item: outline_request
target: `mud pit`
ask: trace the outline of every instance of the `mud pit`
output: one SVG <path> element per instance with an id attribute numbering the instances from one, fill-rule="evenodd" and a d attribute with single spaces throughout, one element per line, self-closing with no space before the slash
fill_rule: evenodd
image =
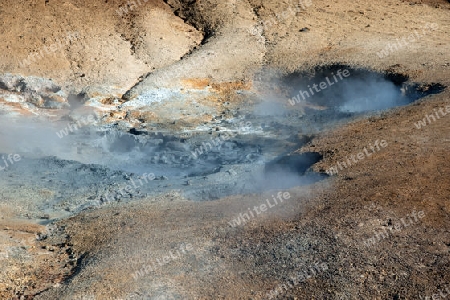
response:
<path id="1" fill-rule="evenodd" d="M 20 198 L 14 193 L 23 193 L 23 189 L 16 190 L 26 176 L 31 190 L 52 190 L 52 197 L 45 197 L 45 203 L 29 203 L 36 206 L 35 218 L 41 214 L 49 214 L 57 218 L 67 212 L 77 213 L 86 208 L 100 206 L 110 202 L 125 202 L 175 191 L 187 199 L 198 201 L 214 200 L 233 195 L 243 195 L 310 184 L 327 177 L 326 173 L 315 173 L 309 168 L 323 157 L 317 153 L 295 153 L 322 132 L 356 119 L 378 114 L 392 107 L 406 105 L 430 94 L 441 92 L 445 88 L 440 84 L 420 85 L 409 82 L 398 74 L 382 74 L 340 65 L 317 68 L 311 73 L 297 73 L 279 78 L 259 78 L 259 85 L 266 89 L 246 95 L 254 105 L 244 110 L 235 111 L 233 117 L 219 119 L 210 126 L 177 133 L 168 129 L 155 132 L 151 130 L 133 128 L 125 132 L 113 124 L 100 128 L 86 125 L 58 139 L 53 138 L 59 128 L 36 124 L 42 131 L 39 137 L 43 142 L 36 144 L 27 138 L 31 134 L 32 123 L 25 127 L 4 124 L 3 131 L 10 130 L 11 135 L 5 132 L 4 139 L 10 146 L 9 151 L 20 155 L 22 163 L 8 167 L 2 174 L 2 192 L 13 199 Z M 22 140 L 23 146 L 12 147 L 12 140 Z M 77 129 L 77 122 L 65 124 Z M 30 174 L 43 174 L 36 178 Z M 266 86 L 277 88 L 270 91 Z M 50 152 L 55 155 L 46 157 Z"/>

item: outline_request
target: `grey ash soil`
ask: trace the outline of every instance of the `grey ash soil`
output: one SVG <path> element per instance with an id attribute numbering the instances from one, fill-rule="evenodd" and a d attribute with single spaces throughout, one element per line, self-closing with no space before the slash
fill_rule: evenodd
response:
<path id="1" fill-rule="evenodd" d="M 169 192 L 177 192 L 187 199 L 207 201 L 233 195 L 248 194 L 276 189 L 285 189 L 321 180 L 328 175 L 312 172 L 309 168 L 323 157 L 317 153 L 295 153 L 295 151 L 312 140 L 320 132 L 368 114 L 373 110 L 407 104 L 427 94 L 442 91 L 441 85 L 418 85 L 405 82 L 407 78 L 392 74 L 383 75 L 362 70 L 350 69 L 354 87 L 349 93 L 344 84 L 333 86 L 305 100 L 315 103 L 316 107 L 304 107 L 300 104 L 289 105 L 286 99 L 292 99 L 301 90 L 307 90 L 306 84 L 324 81 L 338 70 L 347 68 L 339 65 L 326 68 L 317 68 L 314 75 L 307 80 L 307 74 L 293 74 L 281 79 L 286 86 L 287 95 L 270 95 L 248 111 L 236 111 L 233 119 L 218 120 L 205 130 L 174 134 L 169 131 L 154 132 L 144 129 L 134 129 L 124 132 L 114 125 L 104 127 L 101 131 L 87 126 L 61 139 L 62 148 L 79 160 L 65 160 L 54 156 L 41 158 L 38 153 L 46 153 L 45 149 L 36 148 L 33 153 L 22 153 L 22 160 L 0 174 L 1 190 L 6 202 L 10 199 L 33 199 L 32 203 L 24 200 L 18 205 L 31 219 L 47 214 L 55 218 L 70 215 L 91 207 L 98 207 L 111 202 L 127 202 L 159 195 Z M 394 94 L 370 94 L 378 88 L 391 88 Z M 387 99 L 384 103 L 379 100 L 383 97 Z M 349 107 L 355 111 L 347 111 Z"/>

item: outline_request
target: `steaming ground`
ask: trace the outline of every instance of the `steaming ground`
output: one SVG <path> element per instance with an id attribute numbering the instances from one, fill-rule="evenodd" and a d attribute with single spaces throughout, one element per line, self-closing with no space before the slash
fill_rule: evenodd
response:
<path id="1" fill-rule="evenodd" d="M 319 170 L 363 148 L 375 137 L 389 140 L 389 147 L 372 158 L 342 171 L 333 180 L 316 182 L 312 185 L 290 189 L 291 198 L 241 226 L 231 227 L 228 223 L 250 208 L 276 196 L 276 191 L 203 202 L 187 201 L 175 193 L 126 204 L 111 205 L 102 209 L 86 211 L 71 218 L 58 222 L 59 234 L 49 234 L 46 245 L 58 245 L 61 237 L 69 237 L 74 249 L 86 255 L 80 258 L 78 274 L 62 285 L 58 285 L 38 295 L 37 299 L 77 299 L 93 296 L 102 299 L 267 299 L 269 293 L 278 287 L 278 299 L 294 298 L 341 299 L 394 299 L 416 299 L 420 295 L 431 295 L 437 288 L 437 282 L 449 282 L 448 211 L 449 173 L 447 133 L 448 123 L 442 120 L 419 131 L 411 124 L 411 119 L 421 118 L 423 113 L 448 104 L 448 91 L 429 99 L 367 119 L 363 118 L 315 138 L 302 151 L 318 149 L 327 156 L 325 161 L 317 162 L 315 169 Z M 391 224 L 396 224 L 414 209 L 425 212 L 425 217 L 419 224 L 412 224 L 368 247 L 365 242 Z M 193 250 L 174 258 L 169 255 L 187 243 L 191 243 Z M 328 268 L 323 271 L 312 273 L 311 268 L 324 262 Z M 299 274 L 313 276 L 299 283 L 291 278 Z M 161 266 L 155 260 L 163 260 L 166 255 L 170 260 Z M 342 142 L 342 136 L 350 137 Z"/>
<path id="2" fill-rule="evenodd" d="M 233 118 L 218 120 L 208 128 L 190 131 L 188 137 L 185 132 L 139 130 L 123 131 L 118 126 L 105 124 L 99 127 L 100 120 L 93 119 L 91 123 L 77 122 L 63 122 L 51 123 L 25 118 L 4 119 L 1 124 L 2 138 L 0 146 L 1 153 L 21 155 L 21 160 L 0 173 L 1 182 L 0 191 L 7 199 L 21 199 L 15 208 L 22 214 L 36 219 L 47 214 L 53 219 L 76 213 L 88 208 L 102 206 L 112 202 L 126 202 L 174 192 L 187 199 L 201 201 L 214 200 L 229 196 L 265 192 L 309 184 L 324 179 L 328 175 L 311 172 L 310 167 L 321 159 L 321 154 L 295 152 L 319 133 L 332 127 L 365 116 L 361 114 L 409 103 L 426 94 L 421 86 L 406 82 L 396 85 L 381 75 L 362 70 L 349 69 L 349 80 L 340 82 L 334 73 L 346 70 L 344 65 L 326 69 L 317 69 L 315 76 L 307 78 L 305 74 L 295 74 L 279 79 L 264 79 L 284 85 L 288 97 L 265 90 L 259 100 L 259 104 L 247 111 L 235 111 Z M 312 85 L 317 82 L 331 82 L 330 77 L 334 84 L 315 94 Z M 88 120 L 87 114 L 78 118 Z"/>

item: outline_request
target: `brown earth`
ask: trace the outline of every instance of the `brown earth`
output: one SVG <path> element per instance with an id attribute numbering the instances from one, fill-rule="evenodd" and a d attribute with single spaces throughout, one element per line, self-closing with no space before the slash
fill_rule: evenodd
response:
<path id="1" fill-rule="evenodd" d="M 269 214 L 239 228 L 229 227 L 228 222 L 252 205 L 260 203 L 271 195 L 236 197 L 205 203 L 187 202 L 175 193 L 143 202 L 90 211 L 59 222 L 57 231 L 39 243 L 29 238 L 43 231 L 43 227 L 15 220 L 15 216 L 2 209 L 1 232 L 2 249 L 18 248 L 19 255 L 1 260 L 0 299 L 13 299 L 25 295 L 39 299 L 80 299 L 94 296 L 98 299 L 259 299 L 280 284 L 288 284 L 290 276 L 319 262 L 327 264 L 328 269 L 280 293 L 279 299 L 416 299 L 438 293 L 450 282 L 450 204 L 448 115 L 419 130 L 413 124 L 438 109 L 450 105 L 448 88 L 444 93 L 428 97 L 417 103 L 333 129 L 314 140 L 300 151 L 319 151 L 325 158 L 314 167 L 323 171 L 379 140 L 386 140 L 388 147 L 316 185 L 291 190 L 291 199 L 271 210 Z M 232 97 L 235 90 L 246 89 L 261 66 L 281 72 L 304 70 L 320 65 L 340 63 L 382 71 L 391 70 L 408 75 L 412 81 L 450 84 L 450 4 L 446 1 L 341 1 L 337 3 L 317 0 L 297 14 L 290 13 L 293 2 L 265 1 L 166 1 L 149 1 L 122 19 L 116 11 L 124 1 L 89 2 L 81 1 L 2 1 L 0 8 L 1 24 L 0 67 L 3 72 L 51 78 L 69 91 L 93 90 L 103 97 L 120 97 L 132 88 L 122 101 L 129 101 L 153 86 L 216 90 L 207 97 Z M 79 31 L 79 37 L 63 47 L 63 51 L 45 57 L 25 68 L 18 64 L 31 53 L 65 36 L 68 31 Z M 187 243 L 192 244 L 194 250 L 136 280 L 131 276 L 144 265 Z M 417 41 L 381 59 L 377 55 L 386 45 L 421 29 L 426 22 L 438 24 L 437 29 L 426 33 Z M 423 211 L 425 217 L 367 248 L 364 241 L 408 219 L 413 210 Z M 169 122 L 171 112 L 181 108 L 167 106 L 159 108 L 168 116 L 149 115 L 147 121 Z M 211 116 L 226 109 L 204 99 Z M 113 106 L 110 123 L 126 115 Z M 206 115 L 191 119 L 182 126 L 205 121 Z M 49 256 L 36 254 L 44 242 L 54 251 L 42 250 Z M 131 116 L 141 119 L 138 108 L 130 108 Z M 75 272 L 76 276 L 62 284 L 63 280 Z M 141 123 L 133 118 L 128 121 L 134 126 Z M 143 293 L 146 288 L 155 292 L 150 296 Z"/>

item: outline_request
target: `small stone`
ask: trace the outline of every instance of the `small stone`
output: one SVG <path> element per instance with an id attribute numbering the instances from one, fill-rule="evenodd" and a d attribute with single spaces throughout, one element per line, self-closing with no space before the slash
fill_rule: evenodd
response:
<path id="1" fill-rule="evenodd" d="M 228 170 L 227 172 L 231 175 L 233 176 L 237 175 L 237 172 L 233 170 Z"/>

